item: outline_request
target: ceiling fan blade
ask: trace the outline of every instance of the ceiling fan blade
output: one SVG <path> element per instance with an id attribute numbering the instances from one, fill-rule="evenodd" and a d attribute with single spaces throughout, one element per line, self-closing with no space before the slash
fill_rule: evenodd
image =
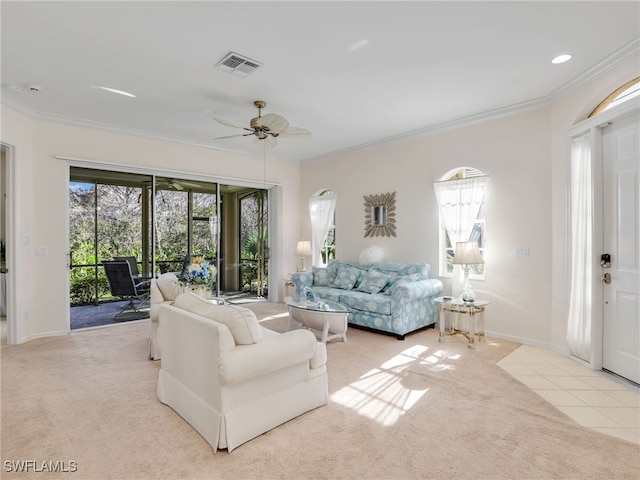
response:
<path id="1" fill-rule="evenodd" d="M 189 182 L 187 181 L 180 181 L 178 182 L 177 182 L 181 187 L 186 188 L 201 188 L 202 186 L 201 184 Z"/>
<path id="2" fill-rule="evenodd" d="M 249 130 L 248 128 L 241 126 L 229 121 L 223 119 L 219 119 L 214 117 L 212 118 L 219 123 L 229 127 L 238 128 L 242 129 Z"/>
<path id="3" fill-rule="evenodd" d="M 268 128 L 270 132 L 274 133 L 279 134 L 285 131 L 289 126 L 289 122 L 283 117 L 277 114 L 269 113 L 257 119 L 258 125 L 264 127 Z"/>
<path id="4" fill-rule="evenodd" d="M 240 137 L 246 136 L 253 135 L 253 132 L 245 134 L 237 134 L 214 138 L 213 140 L 218 140 L 231 138 Z"/>
<path id="5" fill-rule="evenodd" d="M 290 127 L 276 137 L 280 139 L 292 142 L 303 142 L 311 139 L 311 132 L 303 128 L 295 127 Z"/>

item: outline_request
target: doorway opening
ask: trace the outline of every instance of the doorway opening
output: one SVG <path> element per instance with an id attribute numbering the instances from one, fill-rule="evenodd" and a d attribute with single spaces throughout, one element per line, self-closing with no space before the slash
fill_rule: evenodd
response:
<path id="1" fill-rule="evenodd" d="M 637 148 L 640 135 L 637 95 L 624 94 L 639 85 L 637 79 L 607 97 L 613 101 L 628 100 L 603 110 L 574 127 L 570 133 L 572 145 L 571 166 L 571 237 L 572 272 L 567 344 L 573 357 L 588 364 L 592 369 L 611 372 L 635 384 L 640 383 L 640 345 L 637 340 L 640 329 L 640 274 L 638 205 L 640 178 L 640 165 Z"/>

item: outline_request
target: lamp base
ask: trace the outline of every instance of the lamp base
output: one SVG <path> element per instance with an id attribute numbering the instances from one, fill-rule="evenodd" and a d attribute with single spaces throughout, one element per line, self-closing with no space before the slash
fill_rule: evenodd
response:
<path id="1" fill-rule="evenodd" d="M 469 281 L 469 270 L 467 264 L 464 267 L 464 282 L 462 287 L 462 291 L 460 297 L 463 302 L 468 303 L 473 303 L 476 298 L 475 293 L 473 290 Z"/>

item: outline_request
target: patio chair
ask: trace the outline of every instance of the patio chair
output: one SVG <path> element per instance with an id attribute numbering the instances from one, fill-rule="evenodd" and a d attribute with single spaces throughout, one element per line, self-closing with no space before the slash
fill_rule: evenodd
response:
<path id="1" fill-rule="evenodd" d="M 139 275 L 139 271 L 137 263 L 136 257 L 132 256 L 115 256 L 113 261 L 126 261 L 129 263 L 131 271 L 132 276 L 136 276 Z"/>
<path id="2" fill-rule="evenodd" d="M 136 257 L 132 256 L 115 256 L 114 259 L 116 261 L 125 261 L 129 263 L 131 271 L 132 276 L 137 283 L 143 280 L 149 280 L 154 277 L 151 275 L 145 275 L 140 273 L 139 270 Z"/>
<path id="3" fill-rule="evenodd" d="M 149 316 L 149 312 L 143 312 L 140 307 L 148 302 L 150 290 L 150 280 L 136 283 L 132 274 L 130 264 L 125 260 L 119 261 L 116 260 L 112 261 L 102 261 L 107 278 L 109 282 L 111 293 L 113 297 L 119 297 L 124 300 L 128 300 L 128 302 L 114 318 L 120 320 L 145 318 Z"/>

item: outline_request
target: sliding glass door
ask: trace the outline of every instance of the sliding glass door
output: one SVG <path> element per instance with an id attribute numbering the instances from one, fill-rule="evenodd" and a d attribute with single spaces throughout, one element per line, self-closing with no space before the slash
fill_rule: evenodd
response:
<path id="1" fill-rule="evenodd" d="M 70 178 L 69 202 L 70 208 L 69 230 L 70 297 L 71 304 L 98 304 L 101 299 L 109 298 L 109 286 L 101 266 L 103 260 L 110 260 L 117 256 L 132 256 L 137 259 L 140 272 L 150 272 L 149 262 L 144 262 L 143 257 L 148 257 L 151 245 L 151 236 L 147 221 L 149 214 L 149 189 L 145 186 L 151 184 L 151 176 L 128 174 L 121 174 L 88 169 L 72 168 Z"/>
<path id="2" fill-rule="evenodd" d="M 70 211 L 70 305 L 97 305 L 112 299 L 102 265 L 103 261 L 122 256 L 134 257 L 139 274 L 152 276 L 167 272 L 181 273 L 186 257 L 193 255 L 202 256 L 217 265 L 218 271 L 214 292 L 219 297 L 222 292 L 238 294 L 252 292 L 259 296 L 266 296 L 269 252 L 268 245 L 268 197 L 267 190 L 208 182 L 87 168 L 71 167 L 69 199 Z"/>

